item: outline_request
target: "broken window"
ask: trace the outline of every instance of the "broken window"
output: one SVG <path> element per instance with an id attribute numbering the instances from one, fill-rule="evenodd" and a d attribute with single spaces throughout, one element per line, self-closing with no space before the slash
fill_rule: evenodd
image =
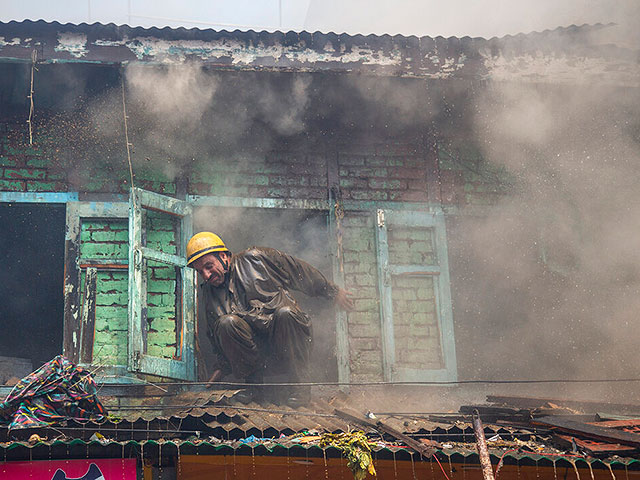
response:
<path id="1" fill-rule="evenodd" d="M 384 376 L 386 381 L 452 381 L 457 379 L 446 236 L 443 213 L 378 210 L 376 232 L 383 343 Z"/>
<path id="2" fill-rule="evenodd" d="M 86 365 L 99 366 L 98 374 L 113 379 L 126 374 L 128 318 L 128 256 L 129 244 L 128 221 L 128 203 L 69 202 L 67 206 L 67 231 L 65 261 L 65 355 L 73 361 Z"/>
<path id="3" fill-rule="evenodd" d="M 133 371 L 173 378 L 196 380 L 194 350 L 195 318 L 194 271 L 186 266 L 185 248 L 192 231 L 191 205 L 173 198 L 134 188 L 131 197 L 130 213 L 129 296 L 129 368 Z"/>
<path id="4" fill-rule="evenodd" d="M 195 362 L 193 358 L 193 319 L 194 315 L 193 272 L 185 269 L 184 246 L 191 231 L 191 221 L 186 204 L 171 198 L 135 189 L 135 200 L 131 208 L 127 202 L 70 202 L 67 213 L 66 275 L 65 280 L 65 354 L 71 359 L 84 365 L 91 365 L 102 378 L 117 381 L 134 371 L 172 378 L 195 379 Z"/>

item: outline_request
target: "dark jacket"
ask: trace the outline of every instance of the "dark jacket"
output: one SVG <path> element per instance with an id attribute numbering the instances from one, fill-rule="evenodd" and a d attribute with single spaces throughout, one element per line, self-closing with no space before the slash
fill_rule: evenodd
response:
<path id="1" fill-rule="evenodd" d="M 229 314 L 237 315 L 247 321 L 255 335 L 264 339 L 268 337 L 268 332 L 275 312 L 282 307 L 288 307 L 304 314 L 290 293 L 293 289 L 314 297 L 320 296 L 330 299 L 334 298 L 339 288 L 326 279 L 320 271 L 307 263 L 275 249 L 263 247 L 252 247 L 231 257 L 229 271 L 224 283 L 218 287 L 205 283 L 201 285 L 204 298 L 208 331 L 222 367 L 226 367 L 224 359 L 220 358 L 220 350 L 215 334 L 216 323 L 220 317 Z"/>

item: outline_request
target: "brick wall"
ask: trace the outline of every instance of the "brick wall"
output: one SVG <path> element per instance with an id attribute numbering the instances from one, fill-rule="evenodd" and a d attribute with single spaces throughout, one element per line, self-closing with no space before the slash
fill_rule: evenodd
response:
<path id="1" fill-rule="evenodd" d="M 398 367 L 417 369 L 443 369 L 442 348 L 436 313 L 436 298 L 434 277 L 414 276 L 392 276 L 391 283 L 396 359 Z M 389 225 L 388 230 L 389 262 L 393 265 L 429 266 L 436 265 L 433 240 L 433 229 Z"/>
<path id="2" fill-rule="evenodd" d="M 423 158 L 413 155 L 394 155 L 372 154 L 368 155 L 356 154 L 340 154 L 338 158 L 340 183 L 343 199 L 348 200 L 367 200 L 421 202 L 427 201 L 427 181 Z"/>
<path id="3" fill-rule="evenodd" d="M 497 204 L 504 196 L 511 194 L 514 181 L 504 169 L 487 163 L 478 149 L 472 144 L 454 140 L 440 143 L 438 152 L 441 180 L 442 203 L 450 205 L 455 205 L 462 208 L 469 206 L 489 206 Z"/>
<path id="4" fill-rule="evenodd" d="M 146 279 L 147 285 L 147 351 L 149 355 L 167 358 L 173 358 L 176 354 L 177 321 L 181 320 L 177 313 L 177 306 L 176 299 L 180 297 L 176 280 L 177 276 L 175 268 L 155 261 L 147 261 Z M 145 211 L 145 217 L 142 221 L 146 232 L 146 246 L 172 255 L 177 253 L 176 244 L 177 220 L 168 215 L 150 211 Z"/>
<path id="5" fill-rule="evenodd" d="M 380 147 L 355 146 L 336 152 L 335 147 L 326 153 L 275 151 L 253 158 L 201 158 L 179 168 L 188 179 L 188 193 L 202 195 L 323 200 L 327 198 L 327 160 L 337 158 L 339 183 L 343 200 L 410 202 L 427 202 L 429 191 L 424 156 L 412 147 L 392 145 Z M 0 127 L 0 191 L 78 191 L 82 193 L 129 193 L 129 174 L 124 155 L 105 164 L 83 161 L 80 150 L 43 132 L 38 132 L 35 146 L 25 144 L 25 125 L 2 123 Z M 356 310 L 348 315 L 349 340 L 352 380 L 357 381 L 380 380 L 382 376 L 380 314 L 375 243 L 374 212 L 346 211 L 343 221 L 343 239 L 345 284 L 355 293 Z M 395 278 L 393 286 L 394 310 L 403 314 L 396 326 L 398 361 L 409 367 L 437 368 L 441 361 L 432 284 L 428 278 L 418 282 Z M 509 191 L 502 172 L 488 167 L 475 148 L 442 142 L 440 152 L 441 192 L 443 203 L 463 208 L 468 205 L 493 205 Z M 125 364 L 127 347 L 127 272 L 123 271 L 99 271 L 97 282 L 94 363 Z M 149 354 L 170 358 L 176 353 L 176 294 L 176 274 L 173 268 L 150 262 L 146 271 L 148 311 L 147 350 Z M 90 221 L 82 222 L 81 256 L 88 259 L 128 259 L 128 234 L 126 221 Z M 398 263 L 426 261 L 433 249 L 423 232 L 390 231 L 390 254 Z M 177 190 L 175 181 L 161 169 L 140 161 L 134 156 L 135 184 L 143 188 L 172 196 Z M 175 224 L 151 214 L 147 218 L 147 245 L 170 253 L 176 253 Z"/>
<path id="6" fill-rule="evenodd" d="M 126 365 L 127 361 L 128 323 L 128 271 L 124 269 L 119 271 L 97 271 L 95 312 L 96 310 L 93 356 L 93 364 L 116 365 Z M 93 260 L 128 260 L 128 222 L 124 220 L 107 220 L 85 219 L 81 221 L 80 258 L 89 263 Z M 81 312 L 84 307 L 84 280 L 86 269 L 81 272 L 82 279 L 81 286 Z"/>
<path id="7" fill-rule="evenodd" d="M 27 192 L 39 192 L 48 191 L 63 192 L 67 190 L 66 176 L 62 170 L 56 167 L 52 160 L 55 148 L 50 145 L 30 145 L 24 141 L 25 128 L 24 124 L 8 123 L 0 123 L 0 191 Z"/>
<path id="8" fill-rule="evenodd" d="M 327 176 L 326 157 L 319 155 L 306 153 L 270 152 L 264 158 L 254 159 L 226 159 L 222 158 L 202 159 L 194 165 L 190 177 L 190 193 L 198 195 L 237 196 L 251 197 L 323 199 L 327 199 Z"/>
<path id="9" fill-rule="evenodd" d="M 365 213 L 357 212 L 345 212 L 345 216 L 342 221 L 343 231 L 343 242 L 345 287 L 354 293 L 355 311 L 348 313 L 348 323 L 351 377 L 353 381 L 380 380 L 382 370 L 381 333 L 377 279 L 377 260 L 374 241 L 374 216 L 369 212 Z"/>
<path id="10" fill-rule="evenodd" d="M 116 365 L 127 365 L 128 324 L 128 273 L 127 269 L 113 270 L 99 270 L 96 284 L 96 317 L 93 362 L 97 364 Z M 148 261 L 146 266 L 147 304 L 147 351 L 149 355 L 173 359 L 176 353 L 176 321 L 178 317 L 176 311 L 176 272 L 174 268 L 158 262 Z M 80 256 L 83 263 L 91 264 L 92 260 L 121 260 L 128 261 L 128 221 L 120 219 L 84 219 L 81 223 Z M 144 224 L 146 233 L 146 246 L 172 254 L 176 253 L 176 225 L 173 219 L 158 212 L 145 212 Z M 84 307 L 84 280 L 85 272 L 83 268 L 81 286 L 83 309 Z"/>

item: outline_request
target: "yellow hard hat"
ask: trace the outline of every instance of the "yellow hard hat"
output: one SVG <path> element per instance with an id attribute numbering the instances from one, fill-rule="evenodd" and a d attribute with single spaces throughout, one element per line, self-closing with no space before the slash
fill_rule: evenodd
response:
<path id="1" fill-rule="evenodd" d="M 224 251 L 228 252 L 229 251 L 220 237 L 212 232 L 201 232 L 192 236 L 188 243 L 186 248 L 187 256 L 187 265 L 190 266 L 194 261 L 203 256 L 210 253 Z"/>

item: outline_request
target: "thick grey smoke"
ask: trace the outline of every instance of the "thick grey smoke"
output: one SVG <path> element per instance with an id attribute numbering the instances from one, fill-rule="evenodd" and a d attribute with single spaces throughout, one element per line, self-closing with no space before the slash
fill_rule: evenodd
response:
<path id="1" fill-rule="evenodd" d="M 154 125 L 148 130 L 154 130 L 153 126 L 174 130 L 188 128 L 201 122 L 204 114 L 214 96 L 218 86 L 217 78 L 207 75 L 199 64 L 170 65 L 162 69 L 155 69 L 133 64 L 126 68 L 125 76 L 130 95 L 138 101 L 149 115 L 149 118 L 154 120 Z"/>
<path id="2" fill-rule="evenodd" d="M 478 323 L 468 326 L 475 334 L 474 359 L 479 376 L 522 378 L 626 378 L 640 374 L 634 331 L 640 309 L 640 192 L 636 186 L 640 170 L 640 97 L 637 90 L 593 85 L 562 87 L 546 85 L 492 83 L 473 100 L 478 104 L 473 123 L 475 138 L 488 162 L 504 167 L 515 184 L 514 195 L 506 197 L 484 217 L 466 221 L 473 267 L 468 273 L 474 277 L 476 291 L 459 296 L 468 301 L 462 305 Z"/>
<path id="3" fill-rule="evenodd" d="M 240 163 L 244 157 L 251 156 L 259 158 L 279 139 L 299 134 L 305 127 L 303 118 L 309 98 L 308 88 L 312 78 L 305 76 L 263 76 L 254 74 L 218 73 L 206 70 L 202 65 L 188 63 L 163 67 L 131 65 L 125 71 L 127 101 L 131 119 L 131 133 L 136 149 L 136 161 L 144 166 L 142 159 L 164 169 L 166 176 L 172 179 L 180 174 L 183 165 L 202 158 L 236 157 Z"/>

